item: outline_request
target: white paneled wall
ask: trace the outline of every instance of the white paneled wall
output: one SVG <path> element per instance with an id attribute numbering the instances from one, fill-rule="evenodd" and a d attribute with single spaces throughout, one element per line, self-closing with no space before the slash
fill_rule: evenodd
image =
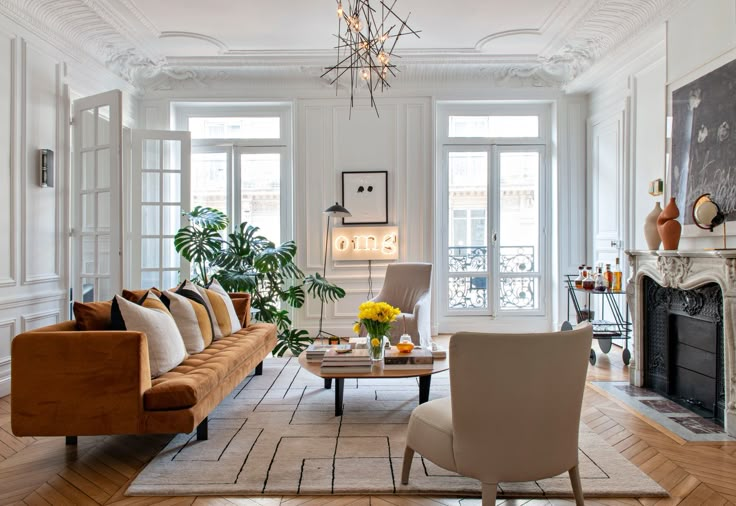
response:
<path id="1" fill-rule="evenodd" d="M 432 261 L 433 221 L 431 139 L 431 103 L 429 98 L 414 98 L 381 100 L 379 120 L 374 110 L 364 107 L 352 109 L 352 119 L 345 100 L 299 100 L 296 115 L 297 146 L 295 162 L 295 239 L 300 248 L 298 263 L 307 273 L 322 272 L 326 223 L 324 210 L 336 201 L 342 203 L 341 173 L 345 171 L 388 170 L 388 190 L 389 224 L 399 226 L 400 261 Z M 368 262 L 334 262 L 328 255 L 327 278 L 344 288 L 347 294 L 343 300 L 325 306 L 326 330 L 336 333 L 349 334 L 356 316 L 357 307 L 368 295 Z M 320 303 L 310 299 L 296 317 L 297 327 L 317 330 L 320 311 Z M 386 262 L 373 262 L 374 293 L 381 289 Z"/>
<path id="2" fill-rule="evenodd" d="M 67 295 L 64 268 L 66 249 L 63 231 L 66 205 L 64 196 L 66 171 L 63 154 L 65 133 L 59 126 L 68 121 L 63 84 L 65 66 L 40 44 L 0 29 L 0 123 L 0 396 L 9 393 L 10 358 L 11 340 L 17 333 L 66 320 Z M 41 148 L 53 149 L 56 154 L 55 186 L 50 188 L 39 187 L 38 152 Z"/>
<path id="3" fill-rule="evenodd" d="M 69 68 L 66 61 L 74 61 L 26 29 L 0 16 L 0 397 L 10 393 L 11 345 L 13 337 L 19 333 L 68 320 L 68 184 L 70 88 L 76 87 L 81 95 L 125 86 L 123 82 L 102 70 L 76 63 Z M 54 188 L 42 188 L 39 183 L 39 152 L 42 148 L 54 150 L 55 156 Z M 131 101 L 130 111 L 135 111 L 138 105 Z"/>

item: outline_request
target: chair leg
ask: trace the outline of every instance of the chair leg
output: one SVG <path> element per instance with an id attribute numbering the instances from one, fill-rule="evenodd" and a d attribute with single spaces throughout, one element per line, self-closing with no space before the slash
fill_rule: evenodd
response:
<path id="1" fill-rule="evenodd" d="M 577 464 L 569 470 L 569 475 L 571 482 L 575 499 L 576 505 L 579 506 L 584 506 L 584 499 L 578 466 Z"/>
<path id="2" fill-rule="evenodd" d="M 409 476 L 411 468 L 413 456 L 415 452 L 410 447 L 406 446 L 404 454 L 401 479 L 401 483 L 405 485 L 408 484 Z"/>
<path id="3" fill-rule="evenodd" d="M 497 489 L 497 483 L 482 483 L 482 506 L 495 506 L 496 501 Z"/>

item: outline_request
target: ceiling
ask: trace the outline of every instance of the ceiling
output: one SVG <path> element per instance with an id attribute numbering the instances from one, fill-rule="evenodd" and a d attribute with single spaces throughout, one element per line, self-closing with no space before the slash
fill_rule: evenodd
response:
<path id="1" fill-rule="evenodd" d="M 54 41 L 74 51 L 80 59 L 90 58 L 102 63 L 142 91 L 183 87 L 207 81 L 231 81 L 258 76 L 275 82 L 281 79 L 319 79 L 323 68 L 334 63 L 335 34 L 338 26 L 334 0 L 115 0 L 7 0 L 0 8 L 21 22 L 46 26 Z M 420 38 L 402 37 L 397 46 L 403 78 L 414 80 L 462 78 L 507 81 L 514 86 L 560 86 L 569 82 L 601 58 L 654 23 L 661 21 L 681 0 L 455 0 L 397 0 L 394 9 L 415 30 L 421 31 Z"/>

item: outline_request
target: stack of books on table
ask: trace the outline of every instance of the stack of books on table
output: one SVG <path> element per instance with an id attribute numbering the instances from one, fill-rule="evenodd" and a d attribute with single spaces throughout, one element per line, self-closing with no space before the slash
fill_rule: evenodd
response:
<path id="1" fill-rule="evenodd" d="M 409 353 L 402 353 L 392 346 L 391 349 L 386 351 L 384 361 L 384 370 L 433 370 L 433 353 L 429 350 L 416 347 Z"/>
<path id="2" fill-rule="evenodd" d="M 321 363 L 326 352 L 330 350 L 350 350 L 351 346 L 347 344 L 334 345 L 317 343 L 312 343 L 306 350 L 307 363 Z"/>
<path id="3" fill-rule="evenodd" d="M 328 350 L 324 355 L 321 366 L 321 373 L 332 374 L 367 373 L 371 371 L 372 363 L 367 349 L 358 349 L 345 353 L 341 353 L 336 350 Z"/>

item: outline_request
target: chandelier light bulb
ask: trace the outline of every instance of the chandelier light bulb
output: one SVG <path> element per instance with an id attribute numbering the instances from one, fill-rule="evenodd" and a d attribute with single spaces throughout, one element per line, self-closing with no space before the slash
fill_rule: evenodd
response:
<path id="1" fill-rule="evenodd" d="M 382 42 L 384 42 L 388 39 L 388 35 L 387 33 L 383 33 L 380 38 L 381 43 Z"/>
<path id="2" fill-rule="evenodd" d="M 351 19 L 351 27 L 354 32 L 360 32 L 362 29 L 362 23 L 358 15 L 356 13 Z"/>
<path id="3" fill-rule="evenodd" d="M 370 76 L 370 72 L 368 69 L 364 68 L 362 68 L 360 74 L 362 79 L 366 81 L 369 80 Z"/>
<path id="4" fill-rule="evenodd" d="M 379 61 L 380 61 L 384 66 L 389 64 L 390 59 L 389 55 L 385 52 L 381 51 L 378 56 Z"/>
<path id="5" fill-rule="evenodd" d="M 337 10 L 337 14 L 338 18 L 342 18 L 343 16 L 343 7 L 341 2 L 338 2 Z"/>

